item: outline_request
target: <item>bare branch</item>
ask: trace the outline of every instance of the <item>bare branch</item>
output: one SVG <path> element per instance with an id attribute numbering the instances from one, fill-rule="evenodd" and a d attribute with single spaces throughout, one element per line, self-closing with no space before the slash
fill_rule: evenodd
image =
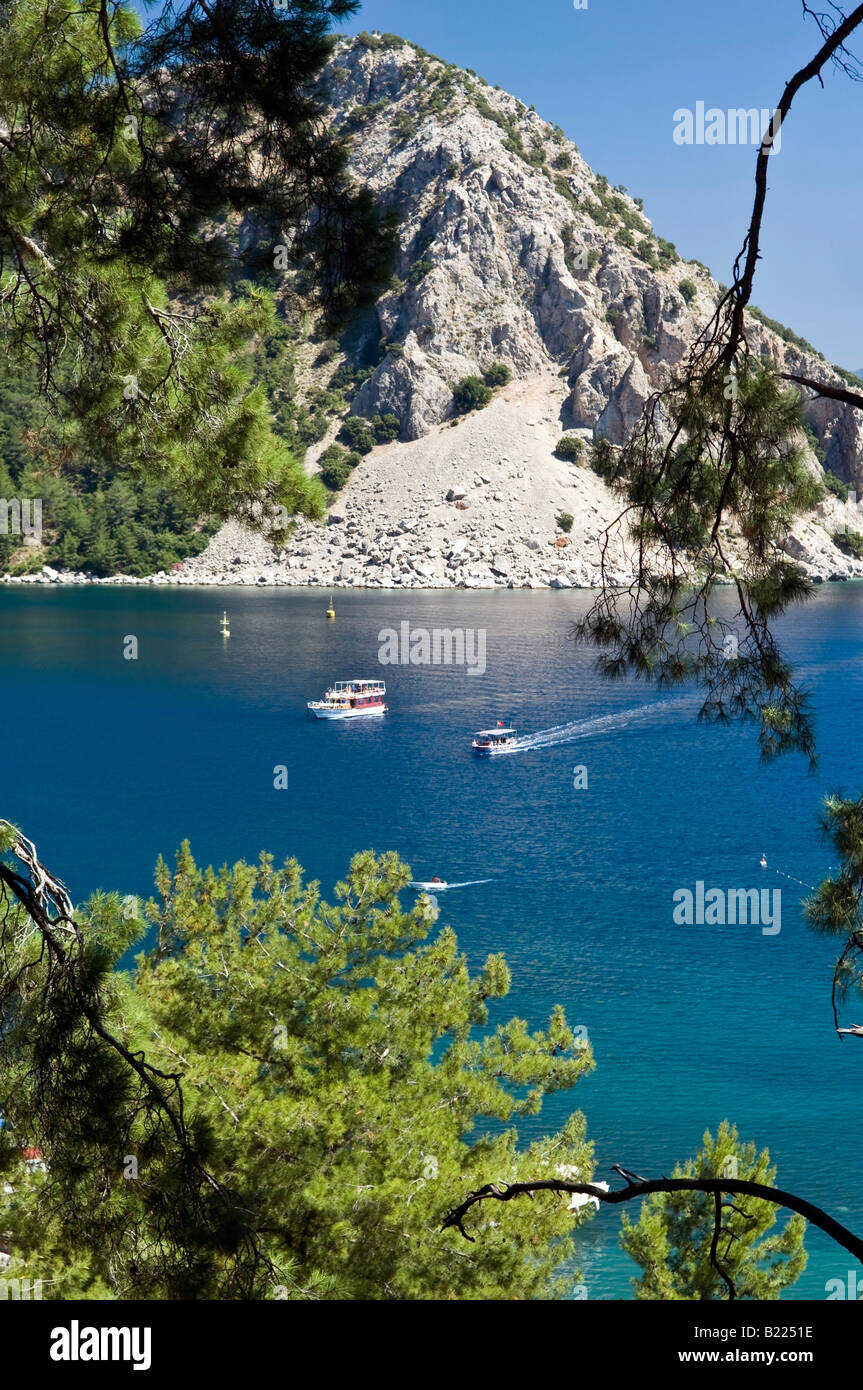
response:
<path id="1" fill-rule="evenodd" d="M 733 294 L 734 304 L 729 337 L 723 360 L 730 364 L 736 353 L 744 332 L 743 315 L 751 296 L 757 262 L 760 257 L 760 238 L 767 193 L 768 168 L 774 142 L 783 126 L 797 93 L 815 77 L 820 77 L 822 68 L 842 49 L 845 41 L 863 22 L 863 4 L 856 7 L 833 32 L 826 35 L 824 43 L 808 64 L 799 70 L 787 84 L 779 100 L 769 133 L 760 146 L 756 164 L 756 193 L 749 228 L 740 254 L 735 262 Z M 740 260 L 746 254 L 742 277 L 740 273 Z"/>
<path id="2" fill-rule="evenodd" d="M 733 1281 L 720 1264 L 718 1256 L 718 1248 L 719 1238 L 723 1230 L 722 1221 L 722 1214 L 723 1208 L 721 1191 L 714 1192 L 714 1229 L 711 1243 L 710 1256 L 711 1263 L 724 1282 L 728 1291 L 729 1300 L 735 1299 L 736 1293 Z"/>
<path id="3" fill-rule="evenodd" d="M 547 1179 L 506 1185 L 490 1183 L 470 1194 L 446 1216 L 441 1229 L 456 1228 L 467 1240 L 474 1241 L 463 1225 L 466 1214 L 478 1204 L 489 1200 L 509 1201 L 524 1195 L 532 1196 L 541 1191 L 586 1195 L 608 1205 L 618 1205 L 657 1193 L 704 1192 L 720 1197 L 724 1194 L 758 1198 L 786 1208 L 799 1214 L 830 1237 L 859 1260 L 863 1259 L 863 1240 L 813 1203 L 790 1192 L 757 1182 L 730 1179 L 668 1178 L 630 1182 L 625 1188 L 608 1191 L 592 1184 L 574 1182 L 562 1179 Z"/>
<path id="4" fill-rule="evenodd" d="M 858 409 L 863 409 L 863 394 L 851 391 L 822 382 L 806 376 L 790 373 L 782 373 L 783 379 L 793 382 L 810 390 L 820 397 L 833 399 Z"/>

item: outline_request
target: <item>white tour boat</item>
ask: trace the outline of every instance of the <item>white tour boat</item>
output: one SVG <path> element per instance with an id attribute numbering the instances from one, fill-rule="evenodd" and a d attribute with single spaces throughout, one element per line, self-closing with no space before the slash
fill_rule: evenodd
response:
<path id="1" fill-rule="evenodd" d="M 307 708 L 318 719 L 342 719 L 384 715 L 389 710 L 384 700 L 386 689 L 384 682 L 375 680 L 354 680 L 336 683 L 327 690 L 321 700 L 308 702 Z"/>
<path id="2" fill-rule="evenodd" d="M 513 751 L 518 742 L 517 731 L 499 724 L 497 728 L 478 732 L 473 740 L 472 747 L 475 753 L 481 756 L 492 756 Z"/>

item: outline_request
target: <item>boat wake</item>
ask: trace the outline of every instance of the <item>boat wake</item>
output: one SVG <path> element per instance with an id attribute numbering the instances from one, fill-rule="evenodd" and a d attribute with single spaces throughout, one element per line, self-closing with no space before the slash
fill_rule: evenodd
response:
<path id="1" fill-rule="evenodd" d="M 556 746 L 615 732 L 659 715 L 682 709 L 695 703 L 693 695 L 685 695 L 676 698 L 650 703 L 602 716 L 572 722 L 519 737 L 516 743 L 500 752 L 500 756 Z"/>
<path id="2" fill-rule="evenodd" d="M 485 884 L 492 881 L 491 879 L 468 881 L 460 883 L 411 881 L 409 886 L 415 889 L 432 892 L 436 892 L 443 891 L 481 884 Z"/>

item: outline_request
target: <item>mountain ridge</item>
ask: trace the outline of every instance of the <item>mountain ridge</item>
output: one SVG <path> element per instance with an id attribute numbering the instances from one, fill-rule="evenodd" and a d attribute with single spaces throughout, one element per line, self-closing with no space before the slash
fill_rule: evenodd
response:
<path id="1" fill-rule="evenodd" d="M 597 536 L 619 512 L 619 504 L 587 468 L 564 463 L 553 452 L 561 435 L 623 443 L 667 369 L 680 361 L 723 291 L 705 266 L 681 259 L 672 243 L 656 235 L 640 201 L 591 170 L 572 141 L 514 96 L 394 35 L 365 35 L 338 41 L 319 81 L 328 94 L 333 126 L 352 140 L 351 172 L 400 217 L 394 281 L 342 343 L 334 381 L 350 380 L 358 362 L 370 364 L 353 379 L 352 417 L 397 420 L 399 439 L 370 449 L 333 503 L 326 528 L 302 522 L 278 554 L 231 524 L 183 568 L 182 579 L 413 587 L 558 584 L 594 586 L 598 577 Z M 863 494 L 863 427 L 853 409 L 817 397 L 804 405 L 815 446 L 810 465 Z M 861 562 L 834 546 L 832 535 L 848 527 L 848 507 L 829 495 L 814 514 L 796 525 L 787 548 L 815 580 L 863 574 Z M 750 345 L 782 369 L 838 385 L 851 378 L 790 331 L 755 309 L 747 318 Z M 504 365 L 513 377 L 485 409 L 461 417 L 453 395 L 459 381 Z M 306 460 L 312 471 L 345 424 L 336 419 Z M 308 353 L 305 385 L 328 384 Z M 618 545 L 612 556 L 622 578 L 628 573 L 625 552 Z"/>

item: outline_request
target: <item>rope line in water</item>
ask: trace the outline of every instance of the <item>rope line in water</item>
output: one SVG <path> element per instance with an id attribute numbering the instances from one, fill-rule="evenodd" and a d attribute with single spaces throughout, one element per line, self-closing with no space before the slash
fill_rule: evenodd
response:
<path id="1" fill-rule="evenodd" d="M 798 884 L 811 891 L 816 891 L 814 886 L 805 882 L 794 876 L 789 874 L 784 871 L 773 868 L 774 873 Z"/>
<path id="2" fill-rule="evenodd" d="M 817 892 L 817 887 L 802 880 L 797 877 L 774 867 L 773 872 L 802 886 L 812 892 Z M 840 867 L 832 864 L 828 866 L 827 872 L 831 874 Z"/>

